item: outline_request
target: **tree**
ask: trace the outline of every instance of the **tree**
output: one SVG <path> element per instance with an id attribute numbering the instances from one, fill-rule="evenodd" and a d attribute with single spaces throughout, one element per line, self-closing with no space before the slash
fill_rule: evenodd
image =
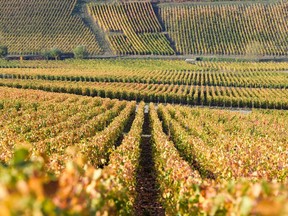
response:
<path id="1" fill-rule="evenodd" d="M 61 50 L 57 48 L 53 48 L 52 50 L 51 48 L 50 55 L 52 58 L 55 58 L 55 60 L 58 60 L 60 57 L 62 53 L 62 51 Z"/>
<path id="2" fill-rule="evenodd" d="M 49 57 L 51 57 L 50 51 L 48 50 L 43 50 L 42 52 L 42 56 L 47 60 L 49 60 Z"/>
<path id="3" fill-rule="evenodd" d="M 88 53 L 86 47 L 82 45 L 77 46 L 74 50 L 73 49 L 74 57 L 77 59 L 83 59 L 87 57 L 88 55 Z"/>
<path id="4" fill-rule="evenodd" d="M 8 47 L 3 45 L 0 45 L 0 58 L 1 58 L 5 57 L 8 53 Z"/>

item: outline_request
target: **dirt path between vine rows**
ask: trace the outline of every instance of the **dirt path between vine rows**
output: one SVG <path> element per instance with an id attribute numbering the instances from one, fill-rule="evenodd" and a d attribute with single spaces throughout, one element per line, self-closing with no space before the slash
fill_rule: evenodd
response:
<path id="1" fill-rule="evenodd" d="M 157 187 L 156 176 L 152 154 L 151 135 L 150 136 L 149 124 L 148 113 L 145 113 L 144 126 L 143 125 L 142 139 L 140 145 L 141 150 L 140 159 L 139 164 L 140 162 L 140 167 L 137 173 L 137 183 L 136 187 L 137 195 L 135 205 L 135 214 L 138 216 L 158 215 L 163 216 L 165 215 L 165 211 L 163 207 L 159 201 L 160 192 Z"/>

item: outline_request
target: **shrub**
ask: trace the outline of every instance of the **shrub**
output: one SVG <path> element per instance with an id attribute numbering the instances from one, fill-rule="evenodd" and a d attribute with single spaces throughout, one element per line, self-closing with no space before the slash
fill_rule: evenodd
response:
<path id="1" fill-rule="evenodd" d="M 87 58 L 88 54 L 87 50 L 85 46 L 79 45 L 81 46 L 78 46 L 73 50 L 74 56 L 76 59 L 83 59 Z"/>
<path id="2" fill-rule="evenodd" d="M 8 53 L 8 47 L 3 45 L 0 45 L 0 58 L 1 58 L 5 57 Z"/>
<path id="3" fill-rule="evenodd" d="M 49 59 L 51 56 L 50 51 L 48 50 L 43 50 L 42 53 L 41 53 L 45 60 L 49 60 Z"/>
<path id="4" fill-rule="evenodd" d="M 51 48 L 50 55 L 50 56 L 56 60 L 57 60 L 61 57 L 62 51 L 61 50 L 57 48 L 53 48 L 52 50 Z"/>

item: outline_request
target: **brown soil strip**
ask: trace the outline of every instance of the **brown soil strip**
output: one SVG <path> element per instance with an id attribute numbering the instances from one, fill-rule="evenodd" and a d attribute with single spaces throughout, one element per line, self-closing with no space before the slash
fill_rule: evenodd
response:
<path id="1" fill-rule="evenodd" d="M 150 132 L 148 119 L 148 115 L 146 112 L 145 116 L 141 142 L 140 144 L 141 152 L 139 164 L 140 166 L 137 172 L 137 183 L 136 187 L 137 195 L 135 205 L 135 215 L 140 216 L 157 215 L 161 215 L 159 216 L 165 215 L 165 211 L 159 200 L 160 192 L 157 186 L 155 169 L 154 168 L 154 163 L 152 155 L 152 149 Z"/>

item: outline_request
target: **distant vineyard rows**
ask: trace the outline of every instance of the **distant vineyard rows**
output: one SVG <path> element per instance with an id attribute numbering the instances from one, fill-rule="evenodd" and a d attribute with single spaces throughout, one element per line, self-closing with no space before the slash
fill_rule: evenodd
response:
<path id="1" fill-rule="evenodd" d="M 71 52 L 78 45 L 86 46 L 90 55 L 100 55 L 104 53 L 103 43 L 107 43 L 114 54 L 121 55 L 244 55 L 253 58 L 261 56 L 282 56 L 287 55 L 288 39 L 288 5 L 287 1 L 259 2 L 252 3 L 241 2 L 225 4 L 221 3 L 205 4 L 175 2 L 170 4 L 164 2 L 156 4 L 149 2 L 119 2 L 115 3 L 107 2 L 87 3 L 88 14 L 77 14 L 80 10 L 81 5 L 76 5 L 76 0 L 70 1 L 66 0 L 62 1 L 41 1 L 41 5 L 38 1 L 9 1 L 5 0 L 0 3 L 1 12 L 0 23 L 0 44 L 8 46 L 9 54 L 28 54 L 39 53 L 46 49 L 56 47 L 65 52 Z M 87 23 L 79 15 L 93 18 L 93 23 Z M 97 28 L 105 37 L 100 37 L 92 28 Z"/>
<path id="2" fill-rule="evenodd" d="M 2 86 L 27 89 L 35 89 L 54 92 L 70 93 L 80 95 L 95 96 L 121 99 L 124 100 L 132 100 L 150 102 L 175 103 L 194 105 L 219 106 L 224 107 L 244 107 L 255 108 L 288 109 L 288 93 L 287 89 L 251 88 L 216 86 L 212 86 L 204 85 L 200 86 L 188 85 L 151 84 L 131 83 L 98 83 L 84 82 L 80 83 L 56 81 L 43 81 L 23 80 L 1 79 L 0 84 Z"/>
<path id="3" fill-rule="evenodd" d="M 277 2 L 279 3 L 261 4 L 256 4 L 218 5 L 190 5 L 166 6 L 160 7 L 160 13 L 166 30 L 171 38 L 175 41 L 176 51 L 181 54 L 201 54 L 238 55 L 287 55 L 288 51 L 288 27 L 287 23 L 288 13 L 287 9 L 288 7 L 288 2 Z"/>

